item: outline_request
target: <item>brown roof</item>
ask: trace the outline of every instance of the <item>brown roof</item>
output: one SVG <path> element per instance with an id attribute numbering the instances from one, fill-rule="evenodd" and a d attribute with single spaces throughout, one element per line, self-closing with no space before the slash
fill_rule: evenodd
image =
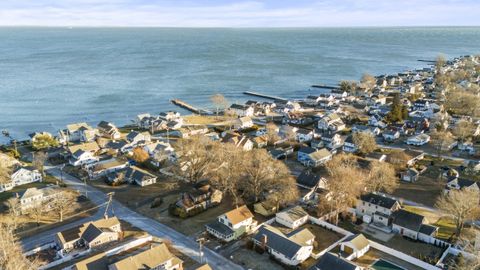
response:
<path id="1" fill-rule="evenodd" d="M 205 264 L 195 269 L 196 270 L 212 270 L 212 268 L 207 264 Z"/>
<path id="2" fill-rule="evenodd" d="M 233 225 L 237 224 L 249 218 L 251 218 L 254 216 L 253 215 L 249 209 L 244 205 L 244 206 L 239 207 L 224 214 L 226 215 L 226 216 L 232 224 Z"/>
<path id="3" fill-rule="evenodd" d="M 75 264 L 73 269 L 76 270 L 106 270 L 108 266 L 108 261 L 106 257 L 104 252 L 103 252 L 91 257 L 89 257 Z"/>
<path id="4" fill-rule="evenodd" d="M 171 253 L 168 249 L 165 242 L 150 249 L 135 255 L 128 257 L 113 264 L 109 266 L 110 269 L 119 270 L 147 269 L 153 269 L 159 265 L 165 263 L 166 261 L 173 260 L 173 263 L 182 263 L 182 261 L 173 255 Z"/>
<path id="5" fill-rule="evenodd" d="M 74 145 L 69 146 L 68 149 L 72 154 L 79 150 L 82 150 L 86 152 L 97 152 L 100 148 L 96 142 L 88 142 L 90 143 L 85 143 Z"/>

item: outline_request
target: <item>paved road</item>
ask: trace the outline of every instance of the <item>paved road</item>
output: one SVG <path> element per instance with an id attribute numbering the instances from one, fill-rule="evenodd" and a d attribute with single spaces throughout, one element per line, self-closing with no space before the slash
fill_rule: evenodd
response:
<path id="1" fill-rule="evenodd" d="M 195 260 L 199 261 L 198 245 L 193 238 L 190 238 L 178 232 L 173 229 L 150 218 L 144 216 L 126 207 L 117 201 L 113 199 L 112 208 L 109 212 L 121 219 L 129 222 L 134 226 L 143 230 L 156 237 L 162 238 L 170 240 L 175 248 Z M 101 218 L 105 210 L 105 206 L 102 206 L 96 214 L 90 217 L 82 219 L 77 221 L 36 235 L 22 240 L 22 245 L 25 251 L 53 240 L 53 236 L 58 232 L 71 227 L 93 220 Z M 89 185 L 85 186 L 80 180 L 63 172 L 63 181 L 70 187 L 75 189 L 84 194 L 87 191 L 88 198 L 97 205 L 105 204 L 109 198 L 101 191 Z M 217 253 L 207 248 L 203 248 L 204 258 L 204 262 L 208 262 L 210 266 L 215 269 L 244 269 L 236 264 Z M 59 169 L 55 167 L 50 167 L 46 172 L 59 179 L 61 174 Z"/>

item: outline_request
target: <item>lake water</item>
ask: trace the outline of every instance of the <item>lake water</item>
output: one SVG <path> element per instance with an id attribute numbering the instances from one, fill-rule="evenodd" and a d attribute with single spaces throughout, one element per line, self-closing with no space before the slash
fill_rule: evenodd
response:
<path id="1" fill-rule="evenodd" d="M 156 113 L 177 108 L 169 103 L 169 99 L 178 98 L 199 106 L 210 106 L 209 97 L 215 93 L 222 93 L 232 102 L 247 100 L 242 91 L 251 90 L 286 97 L 300 97 L 317 92 L 308 88 L 313 84 L 334 84 L 343 79 L 359 79 L 365 71 L 376 75 L 390 73 L 427 66 L 417 59 L 434 59 L 440 52 L 449 57 L 480 53 L 480 28 L 471 28 L 322 28 L 300 29 L 186 29 L 146 28 L 0 28 L 0 129 L 7 129 L 18 139 L 25 138 L 29 132 L 45 130 L 53 132 L 72 122 L 86 121 L 95 125 L 101 120 L 112 121 L 119 125 L 127 123 L 138 114 L 145 112 Z"/>

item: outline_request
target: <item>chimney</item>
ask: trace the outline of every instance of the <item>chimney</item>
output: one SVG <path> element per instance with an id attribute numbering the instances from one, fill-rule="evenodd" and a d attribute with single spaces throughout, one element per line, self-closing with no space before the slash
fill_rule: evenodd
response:
<path id="1" fill-rule="evenodd" d="M 261 244 L 263 249 L 265 249 L 267 244 L 268 238 L 266 234 L 263 234 L 261 240 Z"/>

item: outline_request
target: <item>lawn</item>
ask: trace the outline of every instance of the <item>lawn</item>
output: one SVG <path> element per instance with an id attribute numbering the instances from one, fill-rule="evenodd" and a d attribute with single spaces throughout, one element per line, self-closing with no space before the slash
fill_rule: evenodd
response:
<path id="1" fill-rule="evenodd" d="M 412 183 L 401 181 L 399 186 L 392 194 L 393 196 L 407 200 L 413 201 L 424 205 L 429 207 L 433 207 L 438 198 L 442 195 L 446 182 L 438 179 L 439 171 L 429 167 L 426 172 L 422 174 L 417 182 Z"/>
<path id="2" fill-rule="evenodd" d="M 183 117 L 185 124 L 200 125 L 207 125 L 218 124 L 222 122 L 229 121 L 230 121 L 236 118 L 232 117 L 226 116 L 212 116 L 192 115 L 188 115 Z"/>
<path id="3" fill-rule="evenodd" d="M 253 250 L 245 248 L 242 248 L 235 251 L 231 256 L 232 261 L 240 265 L 245 269 L 262 269 L 277 270 L 281 270 L 285 269 L 279 264 L 272 260 L 268 254 L 268 253 L 259 254 L 259 253 Z"/>
<path id="4" fill-rule="evenodd" d="M 303 226 L 300 227 L 302 228 L 306 228 L 315 236 L 315 240 L 316 244 L 314 250 L 314 252 L 320 252 L 324 250 L 333 244 L 341 239 L 344 235 L 329 230 L 317 225 L 311 224 L 307 224 Z"/>
<path id="5" fill-rule="evenodd" d="M 443 248 L 437 247 L 433 245 L 421 242 L 408 239 L 398 235 L 393 236 L 388 242 L 383 244 L 389 247 L 397 250 L 411 256 L 416 258 L 422 260 L 427 257 L 437 262 L 444 250 Z"/>
<path id="6" fill-rule="evenodd" d="M 430 210 L 423 208 L 411 206 L 404 206 L 404 209 L 414 213 L 419 214 L 425 216 L 429 224 L 439 227 L 439 231 L 436 237 L 442 240 L 448 241 L 455 232 L 455 226 L 454 222 L 452 218 L 448 216 L 443 216 L 439 213 L 430 211 Z"/>

